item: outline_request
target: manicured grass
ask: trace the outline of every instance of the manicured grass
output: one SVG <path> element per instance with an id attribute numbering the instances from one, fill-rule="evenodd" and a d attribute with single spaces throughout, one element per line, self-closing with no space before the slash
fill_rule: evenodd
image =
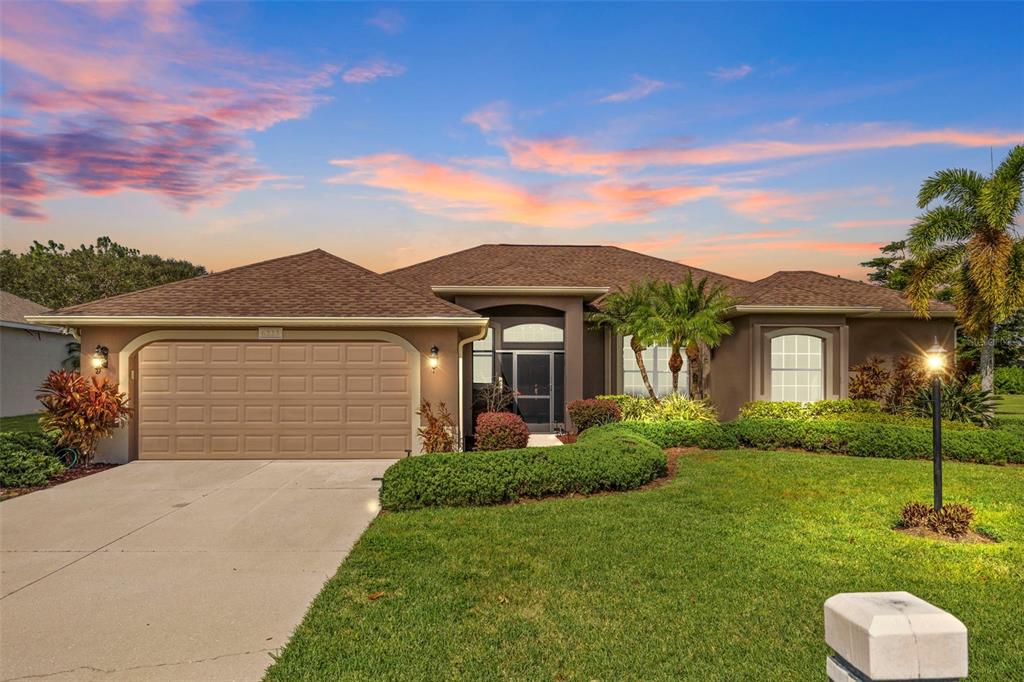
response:
<path id="1" fill-rule="evenodd" d="M 997 400 L 996 411 L 998 415 L 1024 418 L 1024 395 L 998 395 Z"/>
<path id="2" fill-rule="evenodd" d="M 39 414 L 22 415 L 0 418 L 0 431 L 11 431 L 37 433 L 40 432 L 38 421 Z"/>
<path id="3" fill-rule="evenodd" d="M 903 502 L 930 499 L 930 463 L 777 452 L 703 451 L 680 456 L 676 478 L 665 486 L 646 491 L 484 508 L 435 509 L 385 514 L 376 519 L 317 599 L 282 655 L 266 674 L 269 680 L 321 679 L 576 679 L 821 680 L 826 650 L 823 640 L 822 604 L 829 595 L 846 591 L 907 590 L 956 614 L 970 629 L 971 680 L 1017 680 L 1024 665 L 1024 618 L 1024 468 L 948 463 L 945 469 L 946 498 L 971 504 L 978 511 L 977 526 L 1003 539 L 999 544 L 958 545 L 911 537 L 889 530 Z"/>

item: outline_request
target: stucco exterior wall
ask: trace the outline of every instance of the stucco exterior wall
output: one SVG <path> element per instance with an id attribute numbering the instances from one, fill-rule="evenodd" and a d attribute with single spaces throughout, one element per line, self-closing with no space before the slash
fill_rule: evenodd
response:
<path id="1" fill-rule="evenodd" d="M 59 368 L 67 354 L 66 344 L 74 340 L 72 336 L 57 333 L 34 331 L 4 326 L 0 328 L 0 416 L 8 417 L 32 413 L 41 408 L 36 398 L 37 390 L 50 371 Z"/>
<path id="2" fill-rule="evenodd" d="M 724 338 L 721 345 L 713 352 L 709 382 L 712 400 L 719 413 L 720 419 L 732 419 L 738 414 L 739 408 L 743 403 L 748 401 L 752 391 L 751 364 L 751 331 L 750 318 L 742 317 L 731 320 L 734 330 L 732 334 Z"/>
<path id="3" fill-rule="evenodd" d="M 873 356 L 878 356 L 889 361 L 900 355 L 918 355 L 931 346 L 937 338 L 944 348 L 951 352 L 955 349 L 955 325 L 953 320 L 948 318 L 927 320 L 912 319 L 852 318 L 847 321 L 850 329 L 850 365 L 861 363 Z"/>
<path id="4" fill-rule="evenodd" d="M 312 334 L 326 341 L 333 339 L 342 340 L 350 333 L 383 332 L 396 335 L 410 344 L 420 353 L 420 398 L 436 405 L 443 402 L 456 414 L 459 402 L 459 341 L 473 333 L 474 328 L 383 327 L 375 330 L 350 329 L 285 328 L 283 332 L 283 342 Z M 237 333 L 237 338 L 257 339 L 257 327 L 226 329 L 222 328 L 166 329 L 155 327 L 86 327 L 81 330 L 83 357 L 83 373 L 87 375 L 95 374 L 89 363 L 92 351 L 98 345 L 105 345 L 109 350 L 108 368 L 102 373 L 117 383 L 121 374 L 122 350 L 135 339 L 151 332 L 161 332 L 161 340 L 202 340 L 204 331 L 208 340 L 216 340 L 217 336 L 226 332 Z M 136 428 L 134 422 L 101 445 L 97 461 L 124 462 L 135 457 Z M 439 362 L 436 370 L 430 370 L 428 359 L 431 347 L 437 345 L 439 352 Z M 128 393 L 130 398 L 135 394 L 136 377 L 126 386 L 122 385 L 121 390 Z M 136 369 L 138 347 L 128 357 L 128 370 Z"/>

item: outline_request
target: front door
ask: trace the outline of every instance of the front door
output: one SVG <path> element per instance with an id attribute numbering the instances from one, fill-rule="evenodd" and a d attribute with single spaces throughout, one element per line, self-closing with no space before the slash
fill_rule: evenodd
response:
<path id="1" fill-rule="evenodd" d="M 532 432 L 552 432 L 553 367 L 552 354 L 548 352 L 532 353 L 521 353 L 516 353 L 516 374 L 515 385 L 517 408 Z"/>

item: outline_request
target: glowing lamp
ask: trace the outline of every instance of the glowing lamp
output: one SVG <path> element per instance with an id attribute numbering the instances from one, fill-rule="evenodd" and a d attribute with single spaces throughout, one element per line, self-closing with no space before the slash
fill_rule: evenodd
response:
<path id="1" fill-rule="evenodd" d="M 435 344 L 430 350 L 428 362 L 432 372 L 436 370 L 439 364 L 439 349 Z"/>
<path id="2" fill-rule="evenodd" d="M 929 372 L 934 375 L 944 371 L 946 364 L 946 350 L 940 345 L 936 339 L 932 347 L 926 351 L 925 360 L 926 366 Z"/>
<path id="3" fill-rule="evenodd" d="M 91 357 L 91 362 L 96 374 L 99 374 L 108 367 L 108 360 L 109 352 L 107 347 L 101 345 L 97 345 L 95 350 Z"/>

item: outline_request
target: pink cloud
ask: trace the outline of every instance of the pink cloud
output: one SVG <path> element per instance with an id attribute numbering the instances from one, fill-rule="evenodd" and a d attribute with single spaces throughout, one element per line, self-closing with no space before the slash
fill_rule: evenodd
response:
<path id="1" fill-rule="evenodd" d="M 606 181 L 581 185 L 542 187 L 528 187 L 489 176 L 482 173 L 420 160 L 401 154 L 381 154 L 350 159 L 335 160 L 330 163 L 346 170 L 343 174 L 329 179 L 332 184 L 353 184 L 392 190 L 397 198 L 418 210 L 461 220 L 482 220 L 507 222 L 536 227 L 579 228 L 601 223 L 640 222 L 648 219 L 655 211 L 711 195 L 715 187 L 691 186 L 658 187 L 640 183 L 625 184 Z"/>
<path id="2" fill-rule="evenodd" d="M 708 74 L 712 77 L 721 81 L 731 81 L 741 79 L 747 76 L 754 71 L 753 67 L 747 64 L 742 64 L 735 67 L 718 67 Z"/>
<path id="3" fill-rule="evenodd" d="M 832 192 L 821 192 L 801 193 L 785 191 L 757 189 L 759 190 L 734 190 L 725 194 L 726 205 L 733 211 L 757 222 L 766 223 L 781 220 L 790 220 L 805 221 L 814 219 L 817 214 L 817 207 L 823 203 L 832 201 L 840 197 L 840 193 Z"/>
<path id="4" fill-rule="evenodd" d="M 366 20 L 366 24 L 377 28 L 385 33 L 394 35 L 402 32 L 406 25 L 406 19 L 402 13 L 398 10 L 389 8 L 380 10 L 370 18 Z"/>
<path id="5" fill-rule="evenodd" d="M 620 103 L 642 99 L 658 91 L 670 87 L 668 83 L 648 78 L 638 75 L 633 76 L 634 85 L 622 91 L 616 92 L 601 98 L 598 101 L 602 103 Z"/>
<path id="6" fill-rule="evenodd" d="M 383 78 L 400 76 L 405 73 L 405 66 L 377 59 L 363 62 L 344 71 L 342 78 L 346 83 L 355 84 L 361 84 L 370 83 Z"/>
<path id="7" fill-rule="evenodd" d="M 914 222 L 914 218 L 902 218 L 900 219 L 855 220 L 840 221 L 833 223 L 833 227 L 844 229 L 875 228 L 878 227 L 908 227 Z"/>
<path id="8" fill-rule="evenodd" d="M 483 132 L 506 131 L 510 129 L 508 106 L 505 101 L 496 101 L 474 110 L 469 113 L 463 118 L 463 122 L 470 123 L 477 126 Z"/>
<path id="9" fill-rule="evenodd" d="M 39 3 L 9 5 L 2 16 L 4 39 L 0 52 L 6 84 L 5 105 L 30 121 L 29 125 L 3 129 L 2 211 L 25 220 L 45 218 L 40 202 L 68 191 L 100 195 L 127 190 L 151 192 L 182 211 L 198 204 L 223 202 L 229 195 L 278 177 L 262 168 L 249 153 L 247 133 L 305 116 L 323 97 L 316 91 L 331 84 L 334 68 L 328 67 L 304 75 L 278 62 L 263 62 L 259 56 L 207 45 L 191 28 L 182 3 L 160 2 L 62 5 Z"/>
<path id="10" fill-rule="evenodd" d="M 698 166 L 752 163 L 811 156 L 929 145 L 944 145 L 966 147 L 983 147 L 1015 144 L 1024 137 L 1024 132 L 976 132 L 953 129 L 909 130 L 874 124 L 863 124 L 849 129 L 842 136 L 816 141 L 763 140 L 734 142 L 702 147 L 681 148 L 661 147 L 618 150 L 608 150 L 591 147 L 577 137 L 547 139 L 510 139 L 504 143 L 512 164 L 518 168 L 564 174 L 586 174 L 601 175 L 656 166 Z"/>

